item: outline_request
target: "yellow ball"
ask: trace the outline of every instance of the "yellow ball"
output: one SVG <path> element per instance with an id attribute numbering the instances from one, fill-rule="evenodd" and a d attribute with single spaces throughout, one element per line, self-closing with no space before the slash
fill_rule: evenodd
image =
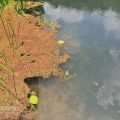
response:
<path id="1" fill-rule="evenodd" d="M 65 41 L 61 39 L 62 40 L 58 40 L 57 42 L 59 45 L 63 45 L 65 42 Z"/>
<path id="2" fill-rule="evenodd" d="M 34 105 L 37 104 L 38 104 L 38 97 L 34 95 L 31 95 L 29 99 L 29 103 Z"/>

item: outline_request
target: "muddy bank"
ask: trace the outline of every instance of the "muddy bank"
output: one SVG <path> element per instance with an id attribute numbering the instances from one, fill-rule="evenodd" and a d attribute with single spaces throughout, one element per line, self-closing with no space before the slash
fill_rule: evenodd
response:
<path id="1" fill-rule="evenodd" d="M 51 76 L 51 75 L 58 76 L 62 75 L 63 73 L 62 69 L 58 66 L 61 64 L 65 62 L 66 62 L 69 57 L 68 55 L 60 55 L 59 52 L 59 48 L 56 41 L 56 36 L 54 31 L 47 27 L 45 23 L 44 24 L 43 19 L 36 18 L 30 15 L 25 14 L 21 15 L 17 13 L 10 7 L 6 7 L 4 11 L 2 13 L 1 11 L 0 20 L 0 73 L 0 78 L 1 76 L 0 85 L 0 105 L 2 108 L 2 112 L 0 112 L 0 119 L 3 120 L 17 120 L 22 112 L 22 117 L 27 120 L 31 120 L 33 117 L 34 109 L 29 110 L 25 107 L 29 105 L 27 95 L 28 94 L 30 90 L 26 84 L 24 83 L 24 79 L 29 77 L 38 76 L 42 76 L 43 78 L 47 78 Z M 11 109 L 12 107 L 13 111 L 9 110 L 9 108 Z M 6 113 L 6 107 L 8 111 Z"/>

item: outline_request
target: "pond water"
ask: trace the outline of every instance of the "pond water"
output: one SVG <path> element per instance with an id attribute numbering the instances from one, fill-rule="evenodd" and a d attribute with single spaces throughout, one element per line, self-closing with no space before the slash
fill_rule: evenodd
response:
<path id="1" fill-rule="evenodd" d="M 61 27 L 58 31 L 58 39 L 60 38 L 65 40 L 66 46 L 62 52 L 68 53 L 72 58 L 67 63 L 62 66 L 64 70 L 69 70 L 72 77 L 70 80 L 59 80 L 59 78 L 52 78 L 47 81 L 40 81 L 40 84 L 38 85 L 40 100 L 38 109 L 39 113 L 39 118 L 37 119 L 44 120 L 105 120 L 120 120 L 120 1 L 116 0 L 91 0 L 93 1 L 87 0 L 49 0 L 49 3 L 47 0 L 44 6 L 45 14 L 44 16 L 50 19 L 54 19 L 58 21 Z"/>

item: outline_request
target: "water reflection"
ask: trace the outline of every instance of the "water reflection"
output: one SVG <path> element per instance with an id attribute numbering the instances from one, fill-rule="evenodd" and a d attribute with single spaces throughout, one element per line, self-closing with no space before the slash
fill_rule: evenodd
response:
<path id="1" fill-rule="evenodd" d="M 69 81 L 61 81 L 57 79 L 51 80 L 48 82 L 40 83 L 40 97 L 41 101 L 39 106 L 39 110 L 41 114 L 40 117 L 41 120 L 61 120 L 59 119 L 68 120 L 119 120 L 120 118 L 119 112 L 120 108 L 120 61 L 119 63 L 120 57 L 120 35 L 119 37 L 120 31 L 120 17 L 119 13 L 110 8 L 102 9 L 95 9 L 91 11 L 88 9 L 77 9 L 69 8 L 61 6 L 55 7 L 46 2 L 44 7 L 45 11 L 45 16 L 58 20 L 62 27 L 58 32 L 58 37 L 64 39 L 68 46 L 64 51 L 68 53 L 72 56 L 72 60 L 65 64 L 63 69 L 71 69 L 70 66 L 72 66 L 72 71 L 77 74 Z M 103 5 L 107 4 L 107 1 Z"/>
<path id="2" fill-rule="evenodd" d="M 95 25 L 98 24 L 104 24 L 102 25 L 106 32 L 106 35 L 110 34 L 114 34 L 117 38 L 118 39 L 120 39 L 120 18 L 119 14 L 114 11 L 111 9 L 109 9 L 103 12 L 103 11 L 98 10 L 94 10 L 94 11 L 89 13 L 88 11 L 82 10 L 81 11 L 76 9 L 72 9 L 64 7 L 59 6 L 59 7 L 56 8 L 48 3 L 45 3 L 44 10 L 45 8 L 46 13 L 49 17 L 53 19 L 65 21 L 63 22 L 68 23 L 78 23 L 80 24 L 83 20 L 83 22 L 86 21 L 86 16 L 87 18 L 87 19 L 91 21 L 92 19 L 94 23 L 95 21 Z"/>
<path id="3" fill-rule="evenodd" d="M 103 21 L 104 28 L 108 31 L 116 35 L 116 38 L 117 36 L 119 40 L 120 38 L 120 18 L 119 14 L 115 12 L 110 9 L 110 10 L 104 12 Z"/>
<path id="4" fill-rule="evenodd" d="M 93 1 L 89 0 L 75 0 L 77 1 L 71 0 L 58 0 L 60 1 L 56 0 L 45 0 L 43 1 L 50 2 L 50 4 L 51 4 L 56 7 L 60 6 L 64 6 L 70 8 L 75 8 L 81 10 L 81 9 L 85 9 L 92 12 L 93 11 L 97 9 L 101 9 L 99 10 L 104 11 L 108 9 L 108 8 L 112 8 L 114 10 L 118 12 L 120 11 L 120 1 L 116 0 L 108 0 L 110 1 L 102 0 L 91 0 Z"/>
<path id="5" fill-rule="evenodd" d="M 112 56 L 115 61 L 118 61 L 120 58 L 120 49 L 116 50 L 118 49 L 113 48 L 109 50 L 109 52 Z"/>
<path id="6" fill-rule="evenodd" d="M 65 22 L 71 23 L 80 22 L 84 19 L 83 18 L 84 14 L 83 16 L 83 11 L 79 11 L 75 9 L 69 9 L 64 7 L 60 7 L 56 8 L 53 6 L 47 3 L 45 3 L 44 8 L 48 15 L 52 18 L 57 20 L 61 19 Z"/>

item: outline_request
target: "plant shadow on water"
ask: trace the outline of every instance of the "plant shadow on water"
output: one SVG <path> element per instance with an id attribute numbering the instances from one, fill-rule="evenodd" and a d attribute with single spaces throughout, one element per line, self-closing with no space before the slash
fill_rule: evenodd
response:
<path id="1" fill-rule="evenodd" d="M 56 77 L 52 77 L 47 80 L 47 79 L 45 80 L 41 77 L 34 77 L 36 78 L 31 78 L 30 77 L 29 82 L 28 79 L 25 80 L 26 82 L 30 87 L 33 91 L 37 91 L 37 92 L 39 95 L 39 100 L 38 109 L 39 113 L 36 119 L 44 119 L 48 120 L 55 119 L 71 120 L 75 118 L 79 120 L 79 119 L 84 117 L 82 115 L 83 113 L 84 108 L 85 110 L 85 105 L 84 103 L 80 103 L 79 102 L 80 101 L 74 100 L 74 96 L 75 98 L 77 97 L 74 92 L 69 90 L 72 89 L 72 84 L 68 81 L 61 81 L 57 78 Z M 80 104 L 78 105 L 74 105 L 78 103 Z M 74 106 L 75 108 L 71 107 Z M 77 111 L 76 109 L 77 106 Z"/>

